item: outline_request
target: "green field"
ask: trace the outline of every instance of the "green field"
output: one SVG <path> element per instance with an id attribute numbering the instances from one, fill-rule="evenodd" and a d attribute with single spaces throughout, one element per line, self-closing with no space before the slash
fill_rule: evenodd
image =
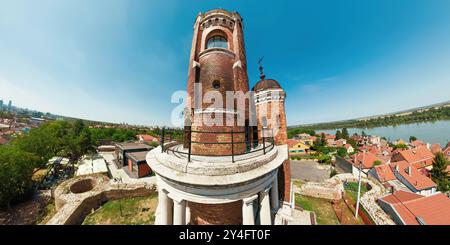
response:
<path id="1" fill-rule="evenodd" d="M 147 225 L 154 224 L 155 218 L 155 213 L 158 201 L 157 194 L 148 196 L 109 201 L 107 202 L 94 212 L 87 216 L 82 225 L 117 225 L 121 224 L 128 225 Z"/>
<path id="2" fill-rule="evenodd" d="M 354 182 L 348 182 L 347 185 L 344 185 L 344 188 L 347 195 L 351 198 L 354 203 L 356 203 L 357 199 L 358 183 Z M 368 189 L 366 185 L 362 183 L 361 188 L 361 196 L 368 191 Z"/>
<path id="3" fill-rule="evenodd" d="M 339 221 L 336 216 L 332 206 L 328 200 L 300 195 L 296 195 L 295 199 L 296 205 L 301 206 L 304 210 L 311 211 L 315 212 L 316 216 L 317 223 L 320 225 L 338 225 Z"/>

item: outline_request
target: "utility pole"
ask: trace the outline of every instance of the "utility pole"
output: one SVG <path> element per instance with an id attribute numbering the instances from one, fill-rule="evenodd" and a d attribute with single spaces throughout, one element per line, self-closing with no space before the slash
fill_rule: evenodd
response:
<path id="1" fill-rule="evenodd" d="M 362 165 L 363 161 L 364 163 L 364 159 L 365 151 L 364 153 L 363 151 L 362 162 L 360 162 L 359 167 L 359 181 L 358 186 L 357 201 L 355 215 L 356 220 L 358 217 L 359 208 L 360 202 L 361 183 L 361 179 Z"/>

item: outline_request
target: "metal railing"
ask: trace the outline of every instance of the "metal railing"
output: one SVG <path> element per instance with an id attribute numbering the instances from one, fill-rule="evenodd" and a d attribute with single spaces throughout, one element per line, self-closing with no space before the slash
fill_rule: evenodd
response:
<path id="1" fill-rule="evenodd" d="M 273 129 L 266 129 L 258 130 L 262 135 L 261 139 L 240 141 L 235 141 L 235 135 L 243 134 L 244 136 L 250 132 L 234 131 L 232 130 L 228 132 L 201 131 L 191 130 L 184 130 L 184 134 L 189 133 L 188 148 L 188 152 L 176 150 L 169 147 L 165 148 L 165 135 L 167 129 L 163 128 L 161 134 L 160 140 L 161 152 L 170 152 L 179 154 L 183 155 L 187 155 L 188 162 L 191 162 L 191 156 L 200 156 L 231 157 L 233 164 L 235 161 L 235 157 L 238 156 L 252 153 L 262 151 L 264 155 L 269 151 L 273 149 L 275 145 L 274 142 Z M 231 154 L 192 154 L 192 144 L 215 145 L 231 145 Z M 192 141 L 192 133 L 201 134 L 215 134 L 230 135 L 231 141 L 229 142 L 208 142 Z M 245 152 L 241 153 L 235 153 L 235 145 L 241 145 L 245 144 L 246 148 Z M 270 136 L 265 136 L 264 131 L 272 130 Z M 258 148 L 260 142 L 261 144 L 262 148 Z M 179 143 L 184 143 L 182 142 L 176 142 L 176 146 Z"/>

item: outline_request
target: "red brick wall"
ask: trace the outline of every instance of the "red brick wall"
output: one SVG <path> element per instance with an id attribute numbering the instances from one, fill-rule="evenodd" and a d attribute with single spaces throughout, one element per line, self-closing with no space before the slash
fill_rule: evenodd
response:
<path id="1" fill-rule="evenodd" d="M 195 203 L 189 202 L 189 206 L 191 215 L 191 219 L 190 223 L 196 225 L 242 225 L 242 201 L 237 201 L 232 203 L 222 204 L 205 204 Z"/>
<path id="2" fill-rule="evenodd" d="M 151 168 L 145 163 L 143 164 L 139 164 L 138 167 L 138 178 L 144 177 L 151 174 L 152 172 Z"/>

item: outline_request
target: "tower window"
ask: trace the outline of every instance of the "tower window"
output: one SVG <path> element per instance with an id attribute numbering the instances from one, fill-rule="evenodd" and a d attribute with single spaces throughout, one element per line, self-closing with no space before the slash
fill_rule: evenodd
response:
<path id="1" fill-rule="evenodd" d="M 220 36 L 214 36 L 208 40 L 207 43 L 207 49 L 212 48 L 228 48 L 228 44 L 226 39 L 224 37 Z"/>
<path id="2" fill-rule="evenodd" d="M 217 90 L 220 88 L 220 81 L 216 80 L 215 80 L 212 85 L 213 85 L 213 88 Z"/>

